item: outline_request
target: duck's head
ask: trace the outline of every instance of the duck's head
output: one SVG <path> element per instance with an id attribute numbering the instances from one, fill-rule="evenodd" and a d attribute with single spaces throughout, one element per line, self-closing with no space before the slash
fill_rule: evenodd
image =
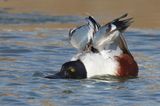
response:
<path id="1" fill-rule="evenodd" d="M 54 75 L 50 75 L 45 77 L 45 78 L 54 79 L 68 79 L 66 78 L 71 79 L 82 79 L 87 77 L 87 73 L 84 65 L 80 60 L 75 60 L 77 61 L 70 61 L 63 64 L 61 68 L 60 72 L 59 72 Z"/>

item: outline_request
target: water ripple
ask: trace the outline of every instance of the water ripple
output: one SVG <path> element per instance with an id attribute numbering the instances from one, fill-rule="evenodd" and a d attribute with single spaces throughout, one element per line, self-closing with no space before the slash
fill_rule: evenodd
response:
<path id="1" fill-rule="evenodd" d="M 79 80 L 67 80 L 59 79 L 51 80 L 43 78 L 43 76 L 56 73 L 64 62 L 69 60 L 77 51 L 67 42 L 68 33 L 68 29 L 61 29 L 59 30 L 55 29 L 51 30 L 45 29 L 40 29 L 32 31 L 20 31 L 0 32 L 0 98 L 0 105 L 11 106 L 15 105 L 18 106 L 40 106 L 44 105 L 63 106 L 79 106 L 83 105 L 90 106 L 97 106 L 114 105 L 118 106 L 127 105 L 159 105 L 159 99 L 160 95 L 159 91 L 160 87 L 160 79 L 159 54 L 160 32 L 155 33 L 151 32 L 146 32 L 139 30 L 130 31 L 126 33 L 126 36 L 129 47 L 138 62 L 140 70 L 138 78 L 127 79 L 116 79 L 112 77 L 106 77 L 106 76 L 98 78 Z"/>
<path id="2" fill-rule="evenodd" d="M 48 23 L 78 23 L 84 21 L 84 19 L 82 17 L 78 16 L 54 16 L 44 15 L 33 13 L 32 14 L 26 13 L 18 13 L 20 14 L 16 13 L 18 14 L 14 13 L 2 12 L 0 14 L 0 24 L 33 24 Z"/>

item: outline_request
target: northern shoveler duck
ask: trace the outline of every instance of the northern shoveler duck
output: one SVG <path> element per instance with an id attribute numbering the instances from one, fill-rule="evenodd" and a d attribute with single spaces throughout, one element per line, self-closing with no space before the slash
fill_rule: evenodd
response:
<path id="1" fill-rule="evenodd" d="M 99 75 L 97 76 L 106 75 L 110 75 L 120 77 L 124 77 L 137 76 L 138 74 L 138 66 L 133 56 L 130 52 L 127 45 L 126 41 L 124 37 L 124 32 L 130 25 L 133 22 L 131 18 L 123 19 L 128 16 L 125 14 L 120 17 L 119 17 L 108 23 L 103 26 L 101 26 L 96 22 L 94 18 L 90 16 L 86 18 L 87 22 L 88 23 L 84 25 L 73 29 L 69 31 L 69 37 L 70 41 L 73 46 L 74 47 L 78 49 L 78 53 L 68 62 L 64 63 L 60 71 L 54 75 L 51 75 L 45 77 L 47 78 L 67 78 L 76 79 L 89 78 Z"/>

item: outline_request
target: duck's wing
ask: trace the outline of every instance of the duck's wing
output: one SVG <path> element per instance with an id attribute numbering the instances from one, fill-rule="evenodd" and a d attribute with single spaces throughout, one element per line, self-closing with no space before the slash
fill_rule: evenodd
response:
<path id="1" fill-rule="evenodd" d="M 79 27 L 72 29 L 69 31 L 69 38 L 70 42 L 72 45 L 72 46 L 81 51 L 87 50 L 85 49 L 87 48 L 89 44 L 91 44 L 94 34 L 98 29 L 100 26 L 95 20 L 93 17 L 90 16 L 86 18 L 86 19 L 88 23 Z"/>
<path id="2" fill-rule="evenodd" d="M 119 44 L 118 44 L 120 49 L 124 52 L 122 53 L 125 53 L 129 55 L 133 58 L 132 54 L 131 53 L 128 48 L 127 43 L 126 41 L 123 33 L 120 34 Z"/>
<path id="3" fill-rule="evenodd" d="M 128 54 L 132 57 L 133 57 L 128 48 L 127 43 L 125 39 L 123 31 L 124 32 L 130 25 L 130 24 L 134 22 L 133 19 L 134 18 L 123 19 L 125 20 L 119 20 L 126 17 L 127 17 L 128 14 L 127 13 L 118 18 L 114 20 L 113 19 L 113 24 L 119 27 L 117 28 L 121 33 L 120 32 L 119 44 L 118 45 L 123 52 L 124 53 Z"/>
<path id="4" fill-rule="evenodd" d="M 93 47 L 99 51 L 104 50 L 106 48 L 107 49 L 108 48 L 109 49 L 110 48 L 112 43 L 119 34 L 120 32 L 117 30 L 115 29 L 117 29 L 115 25 L 109 24 L 102 26 L 95 34 L 93 41 Z"/>
<path id="5" fill-rule="evenodd" d="M 117 18 L 110 22 L 110 23 L 114 24 L 117 28 L 117 30 L 121 31 L 119 32 L 123 32 L 131 25 L 129 24 L 133 23 L 133 18 L 131 18 L 123 19 L 124 18 L 125 18 L 129 15 L 127 13 Z M 121 20 L 122 18 L 123 20 Z"/>
<path id="6" fill-rule="evenodd" d="M 81 26 L 70 30 L 69 33 L 69 40 L 72 46 L 77 49 L 81 51 L 83 51 L 84 50 L 86 45 L 87 45 L 88 41 L 89 30 L 90 30 L 88 25 L 87 24 L 82 26 Z"/>
<path id="7" fill-rule="evenodd" d="M 101 26 L 94 18 L 93 16 L 90 16 L 86 17 L 86 19 L 87 20 L 89 25 L 95 30 L 93 31 L 98 31 L 98 30 Z"/>
<path id="8" fill-rule="evenodd" d="M 133 21 L 132 22 L 132 18 L 124 19 L 127 15 L 128 14 L 125 14 L 117 18 L 103 26 L 99 28 L 99 29 L 95 34 L 95 36 L 93 40 L 93 44 L 94 48 L 98 49 L 100 51 L 106 49 L 115 49 L 118 45 L 123 50 L 128 50 L 127 44 L 123 35 L 122 34 L 129 26 Z M 119 42 L 118 38 L 119 40 L 120 38 L 120 44 Z"/>

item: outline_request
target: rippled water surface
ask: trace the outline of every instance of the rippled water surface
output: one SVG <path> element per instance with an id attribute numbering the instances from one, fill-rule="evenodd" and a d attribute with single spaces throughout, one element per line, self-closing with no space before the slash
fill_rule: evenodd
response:
<path id="1" fill-rule="evenodd" d="M 77 51 L 68 43 L 68 28 L 58 29 L 59 28 L 50 29 L 44 28 L 40 28 L 31 31 L 7 29 L 0 32 L 0 105 L 5 106 L 83 106 L 81 105 L 90 106 L 121 106 L 123 105 L 138 106 L 142 105 L 147 106 L 154 105 L 156 106 L 160 104 L 160 36 L 160 30 L 152 30 L 130 29 L 126 32 L 126 38 L 130 49 L 139 65 L 139 77 L 137 78 L 125 80 L 112 79 L 95 79 L 73 80 L 66 80 L 58 79 L 50 80 L 43 78 L 43 76 L 53 74 L 57 72 L 60 68 L 62 64 L 70 59 Z M 74 23 L 76 19 L 79 19 L 79 17 L 66 16 L 57 19 L 57 17 L 44 17 L 39 15 L 21 14 L 22 15 L 16 14 L 15 16 L 11 14 L 3 13 L 1 17 L 3 20 L 0 21 L 1 24 L 12 24 L 37 23 L 41 20 L 40 22 L 47 22 Z M 2 18 L 7 16 L 9 18 Z"/>

